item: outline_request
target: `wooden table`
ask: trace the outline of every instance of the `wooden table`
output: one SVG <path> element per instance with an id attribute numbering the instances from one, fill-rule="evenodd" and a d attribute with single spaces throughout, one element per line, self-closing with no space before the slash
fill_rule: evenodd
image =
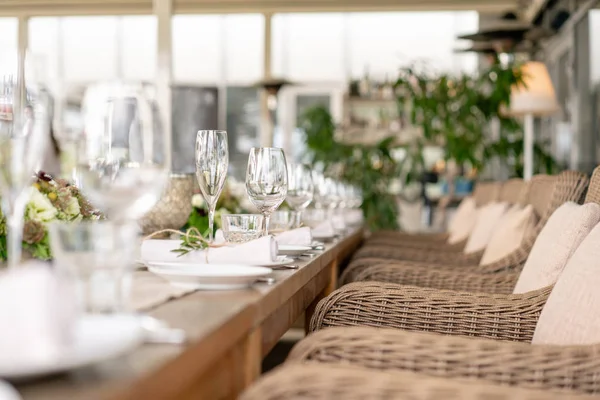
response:
<path id="1" fill-rule="evenodd" d="M 168 322 L 172 327 L 184 329 L 190 341 L 186 346 L 164 345 L 144 345 L 128 355 L 74 371 L 68 374 L 16 386 L 25 399 L 106 399 L 125 400 L 160 399 L 233 399 L 261 374 L 261 360 L 275 345 L 282 336 L 305 311 L 308 320 L 317 302 L 336 287 L 339 265 L 351 255 L 362 240 L 362 229 L 356 229 L 334 244 L 328 244 L 325 251 L 315 258 L 299 263 L 300 267 L 297 271 L 277 271 L 273 273 L 277 281 L 275 285 L 256 285 L 253 289 L 225 292 L 196 292 L 156 307 L 148 314 Z"/>

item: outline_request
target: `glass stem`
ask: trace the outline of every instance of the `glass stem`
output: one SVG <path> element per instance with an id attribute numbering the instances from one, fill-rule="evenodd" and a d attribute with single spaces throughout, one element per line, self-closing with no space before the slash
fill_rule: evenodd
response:
<path id="1" fill-rule="evenodd" d="M 295 217 L 296 218 L 295 225 L 296 228 L 300 228 L 302 223 L 302 217 L 301 219 L 302 214 L 302 210 L 301 209 L 297 211 Z"/>
<path id="2" fill-rule="evenodd" d="M 265 215 L 264 213 L 265 227 L 264 235 L 267 236 L 269 235 L 269 226 L 271 214 L 270 213 L 266 213 Z"/>
<path id="3" fill-rule="evenodd" d="M 22 245 L 24 221 L 24 215 L 26 203 L 22 200 L 28 196 L 20 195 L 10 204 L 5 204 L 7 232 L 7 259 L 9 268 L 13 268 L 17 267 L 21 264 L 22 256 Z"/>
<path id="4" fill-rule="evenodd" d="M 214 239 L 214 217 L 216 205 L 210 205 L 209 208 L 209 216 L 208 214 L 209 220 L 209 242 L 213 243 Z"/>

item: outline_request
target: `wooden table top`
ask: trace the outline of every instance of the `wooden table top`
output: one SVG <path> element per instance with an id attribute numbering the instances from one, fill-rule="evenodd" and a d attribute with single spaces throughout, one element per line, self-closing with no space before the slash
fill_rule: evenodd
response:
<path id="1" fill-rule="evenodd" d="M 327 244 L 325 251 L 310 260 L 297 262 L 300 267 L 297 271 L 277 271 L 273 273 L 276 283 L 270 286 L 261 284 L 247 290 L 214 292 L 200 291 L 170 301 L 154 308 L 148 314 L 165 321 L 174 328 L 181 328 L 186 332 L 189 343 L 183 346 L 150 344 L 142 346 L 127 355 L 73 371 L 69 373 L 16 385 L 24 399 L 85 399 L 108 398 L 133 399 L 150 398 L 143 396 L 152 394 L 152 398 L 169 398 L 168 388 L 160 384 L 167 379 L 172 383 L 194 379 L 193 375 L 185 376 L 192 363 L 195 371 L 204 368 L 209 369 L 232 346 L 246 334 L 261 323 L 302 288 L 336 257 L 349 254 L 354 251 L 363 234 L 362 229 L 356 229 L 335 243 Z"/>

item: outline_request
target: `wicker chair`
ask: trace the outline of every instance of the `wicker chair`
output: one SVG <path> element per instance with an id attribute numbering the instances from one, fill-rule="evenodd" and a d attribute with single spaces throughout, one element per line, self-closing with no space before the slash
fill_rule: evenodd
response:
<path id="1" fill-rule="evenodd" d="M 442 247 L 447 250 L 462 251 L 467 240 L 452 244 L 447 243 L 449 236 L 448 232 L 436 233 L 409 233 L 398 231 L 376 231 L 365 242 L 365 246 L 374 245 L 381 245 L 400 246 L 403 248 L 438 248 Z M 498 199 L 512 203 L 519 201 L 525 189 L 528 185 L 521 179 L 512 179 L 506 182 L 484 182 L 477 185 L 473 193 L 473 198 L 478 206 L 482 206 Z"/>
<path id="2" fill-rule="evenodd" d="M 327 400 L 334 399 L 357 400 L 486 400 L 565 400 L 565 392 L 553 392 L 502 386 L 471 380 L 453 380 L 431 377 L 421 374 L 403 371 L 378 371 L 350 366 L 309 364 L 289 364 L 270 373 L 248 389 L 239 399 L 244 400 Z M 598 399 L 598 396 L 575 395 L 567 393 L 570 400 Z"/>
<path id="3" fill-rule="evenodd" d="M 438 377 L 455 378 L 476 378 L 499 384 L 541 389 L 564 390 L 584 394 L 600 394 L 600 344 L 575 346 L 530 345 L 542 310 L 552 290 L 551 286 L 526 293 L 505 295 L 421 288 L 388 283 L 362 282 L 349 284 L 337 290 L 318 304 L 310 324 L 311 335 L 296 346 L 290 355 L 289 361 L 347 364 L 373 369 L 388 370 L 406 370 Z M 594 173 L 586 200 L 600 203 L 600 167 Z"/>
<path id="4" fill-rule="evenodd" d="M 578 202 L 585 191 L 589 179 L 582 173 L 571 171 L 566 171 L 556 177 L 540 176 L 531 182 L 528 197 L 528 203 L 532 204 L 540 219 L 534 230 L 527 235 L 518 249 L 504 258 L 487 265 L 478 265 L 482 252 L 474 255 L 452 254 L 430 250 L 403 249 L 397 250 L 388 246 L 372 246 L 361 248 L 351 263 L 344 271 L 339 282 L 344 284 L 359 280 L 387 280 L 384 274 L 394 274 L 396 269 L 408 270 L 415 269 L 407 274 L 417 274 L 425 269 L 433 271 L 437 270 L 456 271 L 487 274 L 492 273 L 509 273 L 507 279 L 514 279 L 514 272 L 518 273 L 524 264 L 539 233 L 550 216 L 558 207 L 568 201 Z M 370 275 L 365 270 L 376 265 L 380 268 L 373 271 L 379 274 L 377 278 Z M 391 281 L 397 282 L 396 278 L 390 278 Z M 454 279 L 443 277 L 444 280 Z M 421 260 L 414 260 L 420 256 Z M 419 284 L 426 286 L 425 282 Z M 464 277 L 468 281 L 470 277 Z M 384 269 L 383 264 L 387 265 Z"/>
<path id="5" fill-rule="evenodd" d="M 430 249 L 459 252 L 463 250 L 467 242 L 466 240 L 452 244 L 446 243 L 449 237 L 449 233 L 436 233 L 412 234 L 404 232 L 392 231 L 378 231 L 366 240 L 363 246 L 388 246 L 405 248 L 426 249 Z M 510 204 L 521 203 L 525 202 L 529 186 L 524 180 L 515 178 L 504 182 L 496 182 L 482 183 L 477 186 L 473 193 L 473 198 L 479 207 L 497 200 L 506 202 Z"/>

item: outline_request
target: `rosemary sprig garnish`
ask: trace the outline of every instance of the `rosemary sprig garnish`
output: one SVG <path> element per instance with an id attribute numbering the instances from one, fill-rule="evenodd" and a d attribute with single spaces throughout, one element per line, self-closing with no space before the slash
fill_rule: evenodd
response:
<path id="1" fill-rule="evenodd" d="M 171 251 L 178 254 L 178 258 L 193 251 L 205 249 L 209 247 L 209 243 L 208 239 L 209 235 L 208 229 L 204 234 L 200 234 L 197 228 L 193 227 L 186 231 L 184 235 L 182 235 L 180 247 Z"/>

